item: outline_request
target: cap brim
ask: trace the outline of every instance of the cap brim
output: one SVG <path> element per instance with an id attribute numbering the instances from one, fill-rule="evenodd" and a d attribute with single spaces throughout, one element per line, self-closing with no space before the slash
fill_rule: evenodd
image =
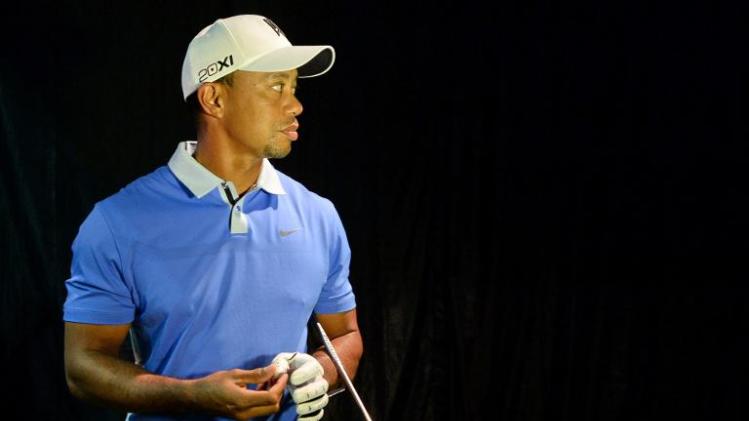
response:
<path id="1" fill-rule="evenodd" d="M 293 69 L 298 69 L 298 77 L 311 77 L 318 76 L 327 72 L 333 65 L 335 58 L 335 50 L 330 46 L 289 46 L 272 51 L 266 54 L 246 65 L 240 67 L 241 70 L 263 72 L 287 71 Z"/>

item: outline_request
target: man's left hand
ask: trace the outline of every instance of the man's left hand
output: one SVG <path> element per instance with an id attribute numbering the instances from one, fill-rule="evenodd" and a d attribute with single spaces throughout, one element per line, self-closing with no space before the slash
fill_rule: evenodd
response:
<path id="1" fill-rule="evenodd" d="M 300 421 L 313 421 L 321 419 L 324 412 L 323 408 L 327 405 L 328 401 L 327 393 L 329 385 L 323 376 L 324 370 L 315 357 L 305 353 L 280 353 L 272 360 L 276 367 L 275 375 L 278 376 L 287 371 L 290 375 L 287 386 L 296 405 Z"/>

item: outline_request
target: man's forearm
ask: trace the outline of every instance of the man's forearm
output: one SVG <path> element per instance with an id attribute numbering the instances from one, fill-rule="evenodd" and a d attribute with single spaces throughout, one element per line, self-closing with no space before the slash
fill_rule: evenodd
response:
<path id="1" fill-rule="evenodd" d="M 353 331 L 332 339 L 330 339 L 349 377 L 353 379 L 356 373 L 361 356 L 363 352 L 362 338 L 358 330 Z M 324 368 L 324 377 L 329 383 L 331 388 L 337 387 L 343 382 L 332 360 L 326 351 L 324 347 L 320 347 L 313 354 Z"/>
<path id="2" fill-rule="evenodd" d="M 67 372 L 68 384 L 72 393 L 79 398 L 134 412 L 182 412 L 196 409 L 194 397 L 194 381 L 177 379 L 153 374 L 134 364 L 100 352 L 86 351 L 69 363 Z"/>

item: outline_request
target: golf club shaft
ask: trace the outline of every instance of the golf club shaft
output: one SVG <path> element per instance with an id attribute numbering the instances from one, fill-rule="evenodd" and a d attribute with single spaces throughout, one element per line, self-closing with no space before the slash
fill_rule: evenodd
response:
<path id="1" fill-rule="evenodd" d="M 320 323 L 316 323 L 323 340 L 325 347 L 330 355 L 332 360 L 338 371 L 340 376 L 342 377 L 347 387 L 352 394 L 364 417 L 368 421 L 372 421 L 372 420 L 358 394 L 335 350 L 332 343 L 328 337 Z"/>

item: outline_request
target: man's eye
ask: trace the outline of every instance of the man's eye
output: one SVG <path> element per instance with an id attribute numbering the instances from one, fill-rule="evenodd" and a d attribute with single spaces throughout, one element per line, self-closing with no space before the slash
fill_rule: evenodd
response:
<path id="1" fill-rule="evenodd" d="M 280 93 L 283 91 L 284 84 L 280 83 L 276 84 L 275 83 L 272 87 L 272 89 Z"/>

